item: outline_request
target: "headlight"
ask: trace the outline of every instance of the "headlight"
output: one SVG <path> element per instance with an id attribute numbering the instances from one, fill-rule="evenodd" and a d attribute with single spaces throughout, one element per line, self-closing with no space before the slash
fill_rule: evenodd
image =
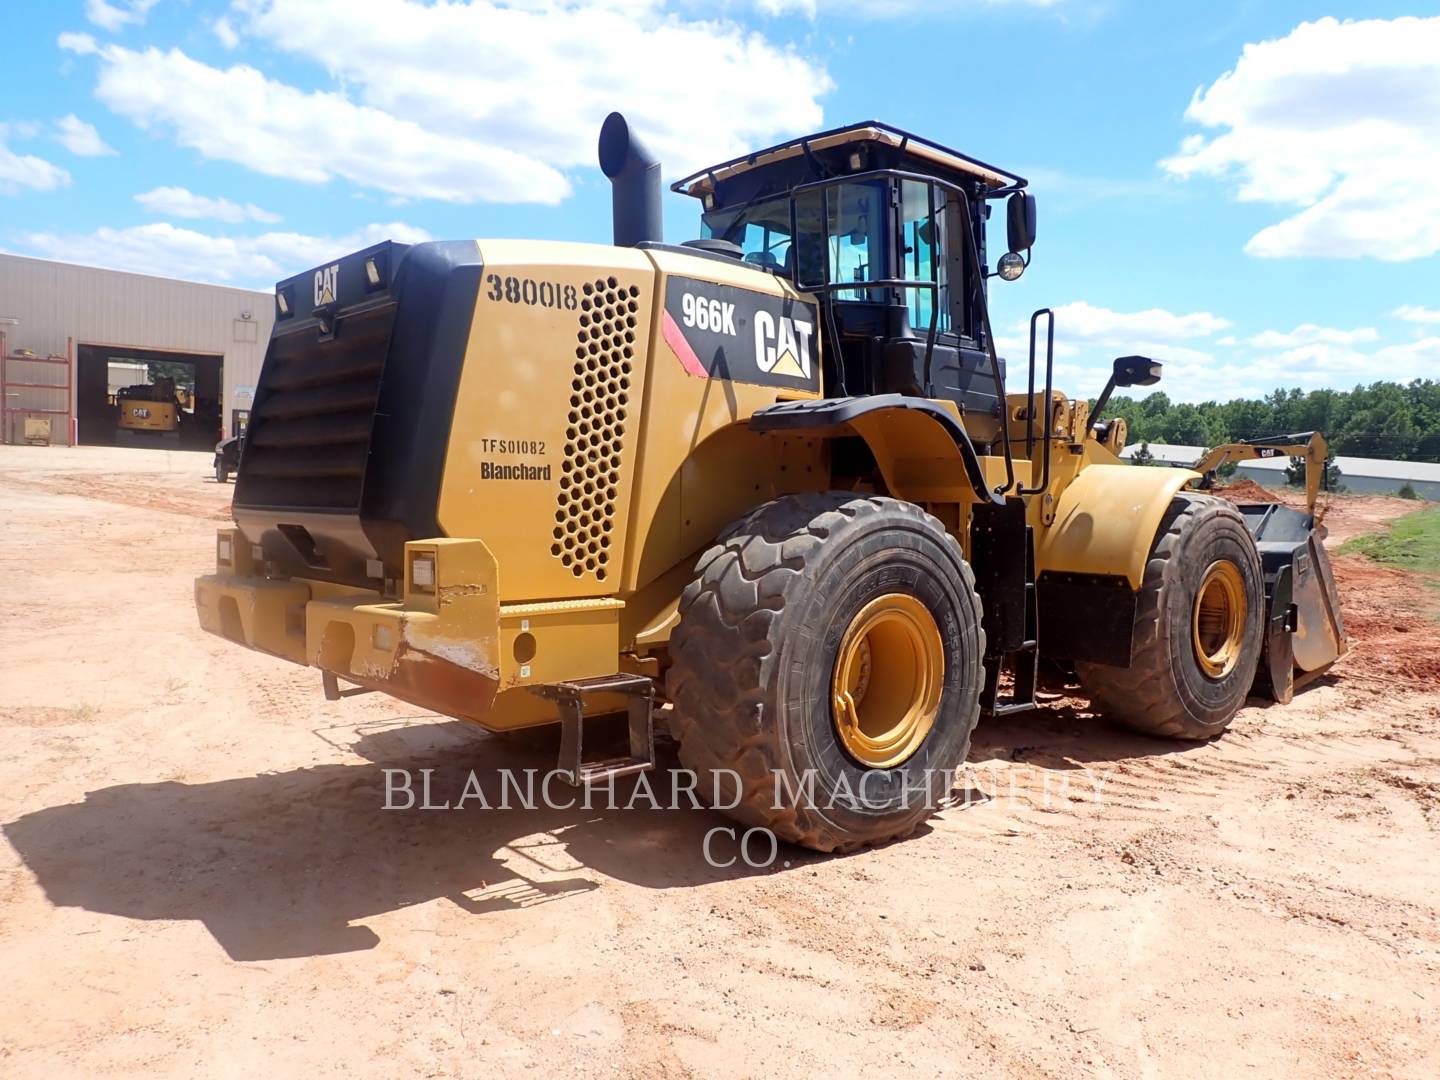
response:
<path id="1" fill-rule="evenodd" d="M 416 587 L 429 590 L 435 587 L 435 564 L 433 556 L 415 556 L 411 562 L 411 584 Z"/>
<path id="2" fill-rule="evenodd" d="M 227 537 L 218 539 L 217 552 L 219 562 L 224 565 L 231 565 L 233 557 L 232 541 Z"/>

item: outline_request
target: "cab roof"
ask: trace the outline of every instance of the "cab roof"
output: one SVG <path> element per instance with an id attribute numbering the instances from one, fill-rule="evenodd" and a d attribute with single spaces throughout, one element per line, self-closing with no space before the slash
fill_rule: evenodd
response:
<path id="1" fill-rule="evenodd" d="M 698 171 L 672 184 L 671 191 L 699 198 L 714 191 L 716 185 L 754 169 L 820 151 L 830 151 L 850 145 L 877 143 L 901 155 L 911 155 L 925 163 L 975 178 L 990 189 L 1027 187 L 1027 180 L 935 142 L 878 121 L 870 120 L 797 138 Z"/>

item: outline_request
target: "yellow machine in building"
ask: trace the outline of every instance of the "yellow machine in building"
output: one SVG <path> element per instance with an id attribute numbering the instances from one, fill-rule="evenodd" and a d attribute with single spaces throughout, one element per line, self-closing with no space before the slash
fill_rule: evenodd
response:
<path id="1" fill-rule="evenodd" d="M 149 445 L 141 440 L 159 438 L 166 441 L 178 442 L 181 420 L 181 398 L 173 377 L 161 376 L 152 383 L 129 386 L 120 389 L 115 396 L 117 409 L 117 441 Z"/>
<path id="2" fill-rule="evenodd" d="M 235 526 L 219 532 L 216 571 L 195 582 L 201 625 L 238 643 L 320 669 L 332 697 L 343 680 L 500 731 L 560 722 L 560 771 L 581 784 L 651 767 L 654 716 L 666 718 L 682 760 L 737 818 L 820 850 L 845 850 L 910 832 L 949 790 L 979 714 L 1033 708 L 1041 656 L 1072 666 L 1104 714 L 1156 735 L 1206 739 L 1227 727 L 1267 658 L 1294 636 L 1335 641 L 1327 665 L 1343 640 L 1337 613 L 1324 628 L 1303 621 L 1325 561 L 1306 524 L 1284 555 L 1279 531 L 1264 559 L 1245 517 L 1226 502 L 1189 490 L 1197 472 L 1122 465 L 1123 422 L 1102 418 L 1114 387 L 1154 384 L 1161 365 L 1137 355 L 1120 359 L 1094 410 L 1051 387 L 1052 319 L 1035 314 L 1025 386 L 1010 393 L 987 313 L 988 280 L 1019 277 L 1035 237 L 1035 202 L 1023 179 L 924 139 L 872 121 L 799 139 L 701 171 L 672 188 L 700 201 L 704 239 L 672 246 L 661 239 L 659 168 L 616 113 L 601 131 L 600 162 L 613 184 L 615 245 L 514 241 L 376 245 L 278 285 L 274 331 L 254 399 L 233 504 Z M 597 763 L 584 754 L 585 717 L 624 710 L 630 715 L 630 756 Z M 994 202 L 1005 199 L 1009 250 L 990 266 L 985 225 Z"/>

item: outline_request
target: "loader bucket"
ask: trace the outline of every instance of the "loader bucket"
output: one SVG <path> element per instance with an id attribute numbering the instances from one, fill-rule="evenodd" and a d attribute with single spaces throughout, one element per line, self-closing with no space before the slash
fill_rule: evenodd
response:
<path id="1" fill-rule="evenodd" d="M 1328 557 L 1315 531 L 1313 516 L 1279 504 L 1251 504 L 1238 507 L 1260 553 L 1265 578 L 1266 600 L 1266 632 L 1257 686 L 1281 703 L 1290 701 L 1296 689 L 1325 671 L 1348 650 L 1336 586 Z"/>

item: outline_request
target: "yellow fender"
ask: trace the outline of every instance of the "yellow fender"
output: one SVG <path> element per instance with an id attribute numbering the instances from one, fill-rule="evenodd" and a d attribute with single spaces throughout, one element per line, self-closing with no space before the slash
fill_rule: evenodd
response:
<path id="1" fill-rule="evenodd" d="M 1126 577 L 1133 589 L 1139 590 L 1152 543 L 1166 509 L 1180 488 L 1201 477 L 1191 470 L 1172 468 L 1140 468 L 1130 465 L 1095 464 L 1082 469 L 1059 497 L 1053 525 L 1042 534 L 1037 555 L 1037 570 Z"/>

